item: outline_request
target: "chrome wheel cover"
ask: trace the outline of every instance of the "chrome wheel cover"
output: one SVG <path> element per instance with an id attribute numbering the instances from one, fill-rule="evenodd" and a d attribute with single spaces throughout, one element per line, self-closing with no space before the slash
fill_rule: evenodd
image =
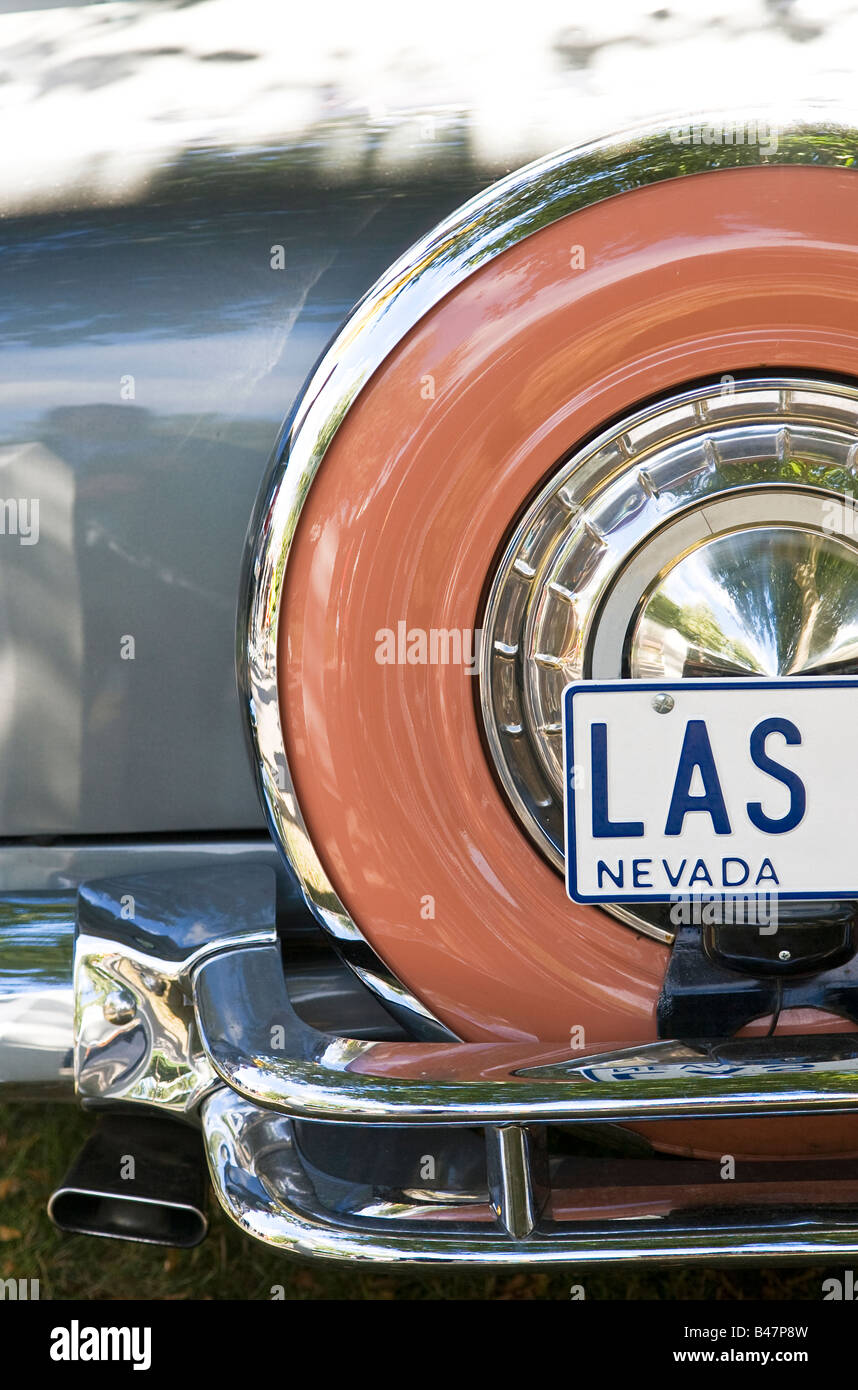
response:
<path id="1" fill-rule="evenodd" d="M 564 869 L 563 834 L 562 690 L 571 680 L 729 675 L 844 673 L 858 665 L 858 516 L 850 504 L 858 471 L 858 391 L 852 386 L 797 376 L 722 381 L 672 394 L 622 419 L 564 461 L 523 515 L 504 550 L 491 583 L 483 623 L 480 695 L 487 742 L 500 782 L 523 827 L 554 866 Z M 663 941 L 672 937 L 658 922 L 615 907 L 616 915 Z"/>

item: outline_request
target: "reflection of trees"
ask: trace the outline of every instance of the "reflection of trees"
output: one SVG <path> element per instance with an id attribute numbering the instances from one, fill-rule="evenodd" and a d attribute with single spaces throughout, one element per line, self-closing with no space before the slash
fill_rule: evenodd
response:
<path id="1" fill-rule="evenodd" d="M 786 674 L 799 670 L 852 669 L 858 656 L 858 604 L 856 554 L 834 539 L 776 532 L 766 539 L 767 564 L 730 569 L 725 578 L 725 587 L 750 630 L 767 633 L 767 643 L 776 655 L 777 671 Z"/>
<path id="2" fill-rule="evenodd" d="M 858 557 L 851 547 L 834 538 L 776 526 L 770 530 L 757 528 L 713 541 L 676 570 L 648 603 L 641 626 L 641 648 L 658 654 L 678 650 L 667 634 L 677 633 L 687 645 L 679 654 L 683 674 L 777 674 L 847 672 L 858 669 Z M 701 595 L 695 602 L 682 601 L 683 594 L 693 585 Z"/>
<path id="3" fill-rule="evenodd" d="M 790 455 L 782 457 L 773 454 L 770 458 L 731 460 L 727 463 L 722 462 L 716 470 L 717 475 L 728 479 L 731 487 L 758 485 L 760 482 L 794 484 L 803 488 L 812 487 L 843 495 L 843 505 L 850 506 L 855 479 L 852 467 L 825 459 L 814 459 L 804 456 L 800 458 Z"/>
<path id="4" fill-rule="evenodd" d="M 75 894 L 50 893 L 6 895 L 0 907 L 0 1090 L 12 1097 L 20 1085 L 25 1096 L 34 1083 L 62 1085 L 60 1078 L 70 1078 L 74 1002 L 72 984 L 72 959 L 75 923 Z"/>
<path id="5" fill-rule="evenodd" d="M 24 894 L 16 898 L 7 894 L 0 905 L 0 993 L 14 992 L 18 981 L 38 979 L 42 985 L 68 985 L 71 979 L 75 916 L 75 894 L 45 893 L 41 894 Z"/>
<path id="6" fill-rule="evenodd" d="M 747 645 L 738 640 L 727 637 L 721 630 L 715 617 L 705 603 L 684 609 L 663 591 L 654 596 L 647 608 L 647 619 L 656 622 L 664 628 L 677 632 L 686 639 L 690 646 L 715 655 L 732 665 L 754 669 L 756 664 L 754 656 Z"/>
<path id="7" fill-rule="evenodd" d="M 616 150 L 595 149 L 589 154 L 578 154 L 570 171 L 568 156 L 558 159 L 557 167 L 544 170 L 538 200 L 530 186 L 482 211 L 474 220 L 468 234 L 475 248 L 467 263 L 478 260 L 487 241 L 500 251 L 543 227 L 594 202 L 669 178 L 710 171 L 719 167 L 753 166 L 760 164 L 757 144 L 669 144 L 663 135 L 646 134 L 633 144 L 624 158 L 618 160 Z M 852 168 L 858 150 L 838 133 L 822 131 L 793 136 L 788 142 L 791 160 Z M 458 238 L 438 253 L 441 260 L 457 258 L 461 250 Z M 773 164 L 783 159 L 786 142 L 782 138 L 779 152 L 771 158 Z"/>

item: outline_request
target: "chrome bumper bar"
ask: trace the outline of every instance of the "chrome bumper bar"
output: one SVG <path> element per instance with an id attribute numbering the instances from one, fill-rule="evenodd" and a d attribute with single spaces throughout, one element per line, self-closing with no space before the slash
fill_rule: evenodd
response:
<path id="1" fill-rule="evenodd" d="M 223 1087 L 203 1103 L 202 1113 L 206 1151 L 214 1187 L 223 1209 L 244 1232 L 270 1246 L 306 1258 L 426 1266 L 583 1266 L 645 1260 L 650 1263 L 760 1263 L 840 1260 L 858 1255 L 858 1208 L 850 1212 L 817 1208 L 756 1210 L 745 1214 L 694 1210 L 674 1217 L 566 1222 L 537 1218 L 517 1228 L 509 1214 L 526 1210 L 532 1200 L 529 1172 L 516 1166 L 507 1175 L 505 1190 L 491 1192 L 484 1205 L 457 1219 L 456 1207 L 418 1205 L 403 1199 L 325 1206 L 299 1151 L 292 1120 L 245 1103 Z"/>
<path id="2" fill-rule="evenodd" d="M 332 1258 L 445 1263 L 559 1263 L 644 1257 L 658 1260 L 838 1257 L 858 1252 L 858 1165 L 832 1188 L 820 1181 L 799 1183 L 786 1206 L 755 1201 L 762 1188 L 748 1187 L 747 1207 L 666 1200 L 639 1204 L 636 1216 L 604 1217 L 604 1202 L 567 1199 L 581 1176 L 574 1163 L 563 1175 L 567 1207 L 557 1198 L 558 1164 L 547 1152 L 545 1127 L 727 1117 L 858 1112 L 858 1034 L 731 1040 L 723 1043 L 657 1042 L 581 1056 L 565 1046 L 404 1042 L 342 1036 L 311 1021 L 314 1010 L 296 1007 L 302 973 L 283 960 L 275 923 L 274 875 L 264 867 L 245 867 L 121 878 L 82 886 L 78 895 L 74 975 L 76 1088 L 85 1105 L 131 1105 L 201 1123 L 214 1190 L 227 1213 L 253 1236 L 287 1250 Z M 303 1151 L 302 1126 L 329 1128 L 332 1120 L 344 1151 L 368 1125 L 391 1132 L 483 1130 L 485 1152 L 479 1178 L 464 1189 L 361 1181 L 327 1175 Z M 13 1025 L 11 1048 L 0 1039 L 0 1079 L 13 1087 L 28 1069 Z M 54 903 L 55 928 L 68 946 L 70 913 Z M 39 996 L 37 971 L 17 1003 Z M 15 1015 L 0 999 L 0 1029 Z"/>
<path id="3" fill-rule="evenodd" d="M 583 1055 L 550 1044 L 528 1052 L 516 1045 L 361 1042 L 319 1032 L 301 1021 L 290 1002 L 278 944 L 252 944 L 202 961 L 192 973 L 198 1031 L 209 1064 L 224 1083 L 249 1102 L 298 1118 L 389 1124 L 505 1125 L 586 1121 L 621 1122 L 838 1112 L 858 1109 L 858 1034 L 732 1040 L 722 1043 L 665 1041 Z M 234 1005 L 240 997 L 249 1003 L 240 1013 Z"/>

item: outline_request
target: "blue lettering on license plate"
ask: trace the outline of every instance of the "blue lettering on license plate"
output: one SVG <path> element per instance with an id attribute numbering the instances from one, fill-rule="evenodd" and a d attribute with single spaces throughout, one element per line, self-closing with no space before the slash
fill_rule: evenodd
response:
<path id="1" fill-rule="evenodd" d="M 567 883 L 570 896 L 580 901 L 665 900 L 678 894 L 777 892 L 793 897 L 858 896 L 858 870 L 842 822 L 851 818 L 842 783 L 853 760 L 851 726 L 858 703 L 855 677 L 770 680 L 710 681 L 576 683 L 564 693 Z"/>

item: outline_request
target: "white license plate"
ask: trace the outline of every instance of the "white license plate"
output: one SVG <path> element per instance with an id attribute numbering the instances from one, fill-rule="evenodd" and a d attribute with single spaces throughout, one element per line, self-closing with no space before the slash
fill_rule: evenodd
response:
<path id="1" fill-rule="evenodd" d="M 564 693 L 565 795 L 567 890 L 579 902 L 669 901 L 678 897 L 717 894 L 774 894 L 786 898 L 858 897 L 858 677 L 780 679 L 583 682 L 570 685 Z"/>

